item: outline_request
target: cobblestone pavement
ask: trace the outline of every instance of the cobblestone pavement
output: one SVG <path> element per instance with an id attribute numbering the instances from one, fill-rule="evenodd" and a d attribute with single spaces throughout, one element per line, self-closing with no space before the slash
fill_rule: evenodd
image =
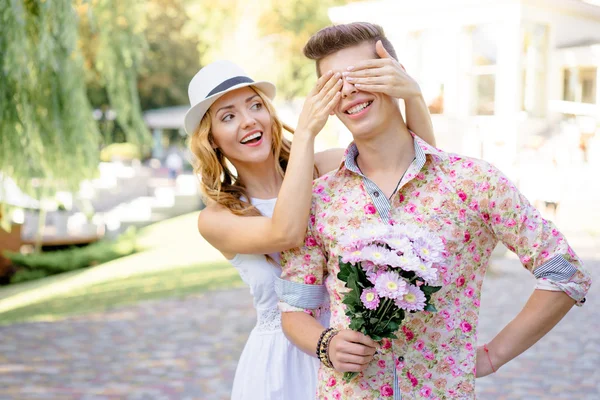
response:
<path id="1" fill-rule="evenodd" d="M 102 313 L 75 317 L 60 321 L 22 324 L 0 327 L 0 399 L 83 399 L 88 400 L 111 399 L 227 399 L 237 360 L 255 318 L 248 289 L 236 289 L 177 299 L 147 302 Z M 600 400 L 600 257 L 594 257 L 586 264 L 596 279 L 584 307 L 573 309 L 561 323 L 537 345 L 492 376 L 477 381 L 478 399 L 521 399 L 526 400 L 543 399 Z M 480 342 L 488 341 L 519 311 L 531 292 L 534 279 L 512 258 L 504 258 L 495 262 L 485 281 L 480 324 Z"/>

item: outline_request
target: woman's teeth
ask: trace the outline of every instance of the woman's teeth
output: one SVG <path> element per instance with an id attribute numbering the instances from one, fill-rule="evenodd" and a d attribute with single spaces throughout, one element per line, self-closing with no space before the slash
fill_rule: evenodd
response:
<path id="1" fill-rule="evenodd" d="M 260 139 L 262 137 L 262 133 L 258 132 L 242 139 L 241 143 L 244 144 L 256 139 Z"/>

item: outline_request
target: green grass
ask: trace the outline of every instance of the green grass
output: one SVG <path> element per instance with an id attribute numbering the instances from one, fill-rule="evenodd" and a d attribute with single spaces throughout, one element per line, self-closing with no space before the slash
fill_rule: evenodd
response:
<path id="1" fill-rule="evenodd" d="M 242 284 L 237 271 L 226 262 L 217 262 L 176 268 L 145 274 L 140 274 L 128 277 L 77 288 L 64 294 L 52 297 L 42 302 L 38 302 L 8 311 L 0 314 L 0 325 L 20 322 L 61 319 L 66 316 L 104 311 L 119 306 L 146 300 L 175 297 L 183 297 L 204 292 L 208 290 L 236 287 Z"/>
<path id="2" fill-rule="evenodd" d="M 60 319 L 70 315 L 99 312 L 119 306 L 145 300 L 186 296 L 212 290 L 238 286 L 242 283 L 236 270 L 209 244 L 201 238 L 197 231 L 197 212 L 159 222 L 141 230 L 136 237 L 136 246 L 142 250 L 138 253 L 95 266 L 52 276 L 34 281 L 15 284 L 0 288 L 0 325 L 18 322 Z"/>

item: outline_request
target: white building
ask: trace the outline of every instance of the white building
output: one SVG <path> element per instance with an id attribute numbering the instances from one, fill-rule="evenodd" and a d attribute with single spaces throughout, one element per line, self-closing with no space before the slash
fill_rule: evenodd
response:
<path id="1" fill-rule="evenodd" d="M 581 156 L 578 140 L 581 134 L 591 136 L 598 128 L 600 115 L 600 7 L 584 1 L 565 0 L 384 0 L 354 3 L 330 9 L 329 16 L 333 23 L 365 21 L 380 24 L 394 45 L 401 62 L 410 74 L 417 79 L 430 106 L 439 146 L 444 149 L 482 158 L 495 163 L 510 175 L 516 175 L 529 150 L 549 142 L 568 143 L 568 163 Z"/>

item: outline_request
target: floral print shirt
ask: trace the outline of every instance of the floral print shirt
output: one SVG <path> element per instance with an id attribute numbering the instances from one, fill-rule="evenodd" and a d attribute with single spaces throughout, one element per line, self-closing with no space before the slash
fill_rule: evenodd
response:
<path id="1" fill-rule="evenodd" d="M 336 276 L 339 271 L 338 258 L 342 251 L 337 240 L 344 230 L 360 228 L 362 224 L 413 224 L 439 235 L 445 246 L 445 260 L 440 269 L 442 289 L 431 298 L 438 311 L 408 314 L 394 340 L 385 339 L 368 368 L 348 384 L 343 381 L 342 374 L 320 365 L 318 399 L 475 399 L 475 364 L 478 320 L 482 283 L 491 254 L 499 240 L 520 257 L 523 266 L 535 275 L 545 288 L 564 291 L 581 305 L 591 283 L 590 276 L 564 237 L 551 222 L 544 220 L 539 213 L 500 171 L 485 161 L 444 153 L 414 136 L 416 158 L 400 181 L 396 191 L 389 201 L 372 181 L 361 174 L 356 164 L 357 148 L 352 143 L 346 153 L 345 163 L 337 170 L 316 180 L 313 186 L 313 206 L 304 247 L 282 252 L 282 279 L 277 285 L 297 287 L 306 296 L 310 296 L 310 289 L 325 286 L 329 295 L 331 314 L 330 326 L 345 330 L 350 324 L 341 300 L 346 288 Z M 302 296 L 289 296 L 279 289 L 281 311 L 307 311 Z"/>

